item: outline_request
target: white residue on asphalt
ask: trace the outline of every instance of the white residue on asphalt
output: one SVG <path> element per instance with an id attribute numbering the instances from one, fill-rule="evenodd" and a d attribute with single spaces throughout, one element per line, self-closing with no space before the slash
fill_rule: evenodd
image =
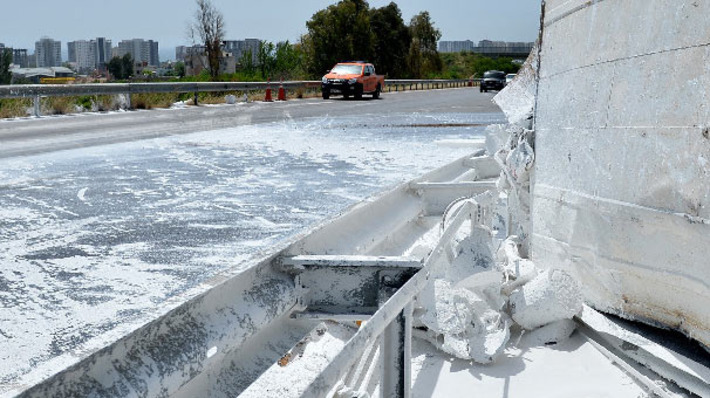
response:
<path id="1" fill-rule="evenodd" d="M 83 202 L 87 202 L 86 201 L 85 195 L 88 189 L 88 187 L 86 187 L 79 190 L 79 192 L 77 194 L 78 199 Z"/>

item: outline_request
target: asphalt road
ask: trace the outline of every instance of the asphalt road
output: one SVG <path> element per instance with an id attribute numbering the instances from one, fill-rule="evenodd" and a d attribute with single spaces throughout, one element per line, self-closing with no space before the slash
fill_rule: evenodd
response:
<path id="1" fill-rule="evenodd" d="M 369 196 L 471 153 L 471 147 L 452 146 L 452 142 L 483 136 L 487 124 L 503 122 L 502 115 L 490 101 L 492 96 L 470 88 L 389 94 L 379 101 L 308 100 L 91 115 L 0 121 L 0 395 L 14 386 L 39 380 L 163 313 L 207 288 L 200 283 L 217 275 L 232 274 L 249 265 L 256 255 Z"/>
<path id="2" fill-rule="evenodd" d="M 33 154 L 59 150 L 123 142 L 239 126 L 326 116 L 359 116 L 366 122 L 369 115 L 378 115 L 413 113 L 484 113 L 499 112 L 498 107 L 491 102 L 493 93 L 481 93 L 475 88 L 383 93 L 382 99 L 345 100 L 338 96 L 326 101 L 319 99 L 308 99 L 269 103 L 258 102 L 229 105 L 189 107 L 178 109 L 81 114 L 64 116 L 47 116 L 39 118 L 25 118 L 0 121 L 0 158 Z"/>

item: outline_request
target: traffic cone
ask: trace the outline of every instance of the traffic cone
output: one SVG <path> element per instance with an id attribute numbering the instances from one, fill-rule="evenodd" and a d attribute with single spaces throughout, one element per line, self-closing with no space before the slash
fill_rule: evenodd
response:
<path id="1" fill-rule="evenodd" d="M 270 79 L 267 79 L 267 83 L 268 83 L 265 96 L 265 102 L 273 102 L 271 91 L 270 83 Z"/>
<path id="2" fill-rule="evenodd" d="M 277 99 L 280 101 L 286 101 L 285 92 L 283 85 L 283 79 L 281 79 L 278 95 Z"/>

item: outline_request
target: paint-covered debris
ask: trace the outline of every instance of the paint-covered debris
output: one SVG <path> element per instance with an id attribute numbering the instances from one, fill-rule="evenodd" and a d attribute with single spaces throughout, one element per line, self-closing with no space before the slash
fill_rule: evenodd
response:
<path id="1" fill-rule="evenodd" d="M 582 302 L 580 290 L 575 280 L 566 272 L 562 270 L 555 269 L 544 271 L 527 284 L 512 293 L 510 297 L 510 303 L 513 320 L 528 331 L 550 323 L 571 318 L 582 310 Z"/>
<path id="2" fill-rule="evenodd" d="M 425 336 L 431 343 L 445 352 L 461 359 L 470 359 L 480 363 L 489 363 L 494 361 L 497 356 L 501 354 L 509 338 L 508 323 L 507 316 L 494 308 L 483 297 L 465 288 L 457 288 L 452 286 L 450 282 L 443 279 L 438 279 L 425 290 L 420 298 L 420 302 L 429 303 L 434 306 L 426 309 L 420 318 L 421 324 L 427 328 Z"/>
<path id="3" fill-rule="evenodd" d="M 497 259 L 504 269 L 505 275 L 505 280 L 501 289 L 502 293 L 508 296 L 515 290 L 519 288 L 537 276 L 538 272 L 537 268 L 533 262 L 527 259 L 521 258 L 519 253 L 520 239 L 515 235 L 510 235 L 501 245 L 497 254 Z"/>
<path id="4" fill-rule="evenodd" d="M 432 270 L 432 282 L 418 298 L 415 325 L 420 330 L 418 334 L 443 351 L 456 357 L 484 364 L 493 362 L 503 352 L 510 338 L 510 327 L 516 324 L 523 329 L 526 345 L 537 345 L 557 343 L 569 337 L 576 327 L 572 318 L 582 310 L 581 290 L 572 276 L 559 269 L 549 270 L 538 266 L 528 259 L 531 224 L 530 201 L 530 177 L 535 161 L 532 126 L 536 61 L 533 55 L 523 69 L 524 75 L 513 84 L 517 89 L 510 88 L 500 94 L 499 104 L 508 117 L 511 124 L 488 127 L 487 153 L 500 165 L 501 173 L 496 185 L 497 189 L 470 199 L 476 211 L 472 213 L 471 225 L 461 227 L 471 232 L 468 237 L 461 239 L 445 263 Z"/>
<path id="5" fill-rule="evenodd" d="M 518 344 L 521 347 L 531 347 L 557 344 L 566 340 L 567 340 L 576 329 L 576 322 L 570 319 L 565 319 L 553 322 L 529 332 L 523 334 Z"/>
<path id="6" fill-rule="evenodd" d="M 510 328 L 515 324 L 524 329 L 533 331 L 525 338 L 529 345 L 541 345 L 561 342 L 570 336 L 576 325 L 570 319 L 581 311 L 582 305 L 580 289 L 573 278 L 562 270 L 548 270 L 540 272 L 533 262 L 520 256 L 517 236 L 511 236 L 502 243 L 494 257 L 491 246 L 494 241 L 491 230 L 484 226 L 470 228 L 471 236 L 460 241 L 456 247 L 451 259 L 432 273 L 433 280 L 418 298 L 414 324 L 420 331 L 417 335 L 446 353 L 461 359 L 471 360 L 484 364 L 494 362 L 503 352 L 510 338 Z"/>

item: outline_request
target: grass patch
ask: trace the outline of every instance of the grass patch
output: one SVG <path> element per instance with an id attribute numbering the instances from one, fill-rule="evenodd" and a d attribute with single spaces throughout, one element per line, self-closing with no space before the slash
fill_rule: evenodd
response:
<path id="1" fill-rule="evenodd" d="M 0 118 L 8 118 L 23 117 L 28 116 L 28 109 L 33 108 L 33 100 L 26 98 L 19 99 L 0 99 Z"/>
<path id="2" fill-rule="evenodd" d="M 77 104 L 77 97 L 48 97 L 41 100 L 42 115 L 63 115 L 80 112 L 81 106 Z"/>
<path id="3" fill-rule="evenodd" d="M 170 108 L 174 103 L 178 101 L 179 95 L 176 93 L 144 93 L 140 94 L 135 94 L 131 96 L 131 104 L 134 109 L 143 109 L 166 108 Z"/>

